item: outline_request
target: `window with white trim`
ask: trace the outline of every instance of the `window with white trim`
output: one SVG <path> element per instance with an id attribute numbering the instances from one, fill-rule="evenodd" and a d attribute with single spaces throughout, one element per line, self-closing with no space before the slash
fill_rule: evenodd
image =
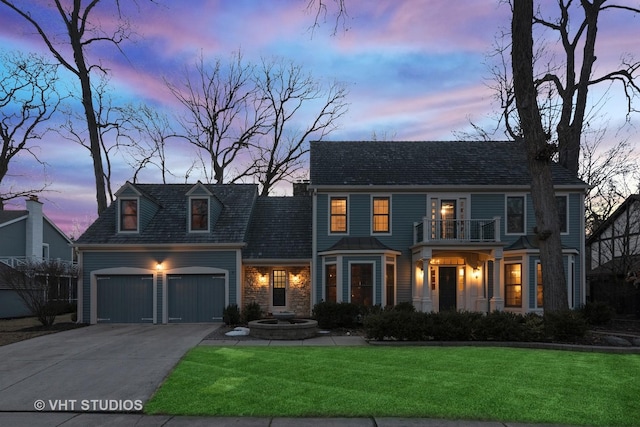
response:
<path id="1" fill-rule="evenodd" d="M 373 207 L 372 224 L 372 229 L 373 233 L 390 233 L 390 197 L 374 197 L 372 203 Z"/>
<path id="2" fill-rule="evenodd" d="M 190 198 L 190 231 L 209 231 L 209 200 L 206 198 Z"/>
<path id="3" fill-rule="evenodd" d="M 525 196 L 507 196 L 506 203 L 506 234 L 525 234 Z"/>
<path id="4" fill-rule="evenodd" d="M 138 231 L 138 199 L 121 199 L 119 207 L 120 209 L 120 231 L 130 232 L 134 232 Z"/>
<path id="5" fill-rule="evenodd" d="M 348 218 L 347 213 L 348 205 L 346 197 L 330 197 L 330 233 L 347 233 L 347 224 Z"/>

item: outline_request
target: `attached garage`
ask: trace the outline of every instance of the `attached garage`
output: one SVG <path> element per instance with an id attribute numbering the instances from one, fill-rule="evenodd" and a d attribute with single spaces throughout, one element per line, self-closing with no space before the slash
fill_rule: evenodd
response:
<path id="1" fill-rule="evenodd" d="M 222 321 L 225 304 L 225 275 L 218 275 L 205 274 L 201 275 L 167 275 L 168 322 L 183 322 L 187 323 L 214 322 Z"/>
<path id="2" fill-rule="evenodd" d="M 97 323 L 153 323 L 154 319 L 153 311 L 153 275 L 106 275 L 96 277 L 97 281 Z"/>

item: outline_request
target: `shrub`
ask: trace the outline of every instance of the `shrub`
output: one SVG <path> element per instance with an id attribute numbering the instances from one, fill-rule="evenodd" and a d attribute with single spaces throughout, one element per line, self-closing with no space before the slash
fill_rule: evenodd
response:
<path id="1" fill-rule="evenodd" d="M 410 312 L 416 312 L 416 310 L 412 302 L 401 302 L 399 303 L 393 307 L 393 310 L 397 311 Z"/>
<path id="2" fill-rule="evenodd" d="M 546 339 L 553 341 L 570 341 L 577 338 L 581 338 L 585 336 L 587 329 L 587 322 L 579 312 L 571 310 L 563 310 L 561 311 L 553 311 L 545 312 L 544 317 L 544 331 Z"/>
<path id="3" fill-rule="evenodd" d="M 320 302 L 314 306 L 312 316 L 318 322 L 318 326 L 324 329 L 347 328 L 354 327 L 357 323 L 359 317 L 362 318 L 360 307 L 358 305 L 350 303 Z"/>
<path id="4" fill-rule="evenodd" d="M 238 308 L 237 304 L 232 304 L 228 306 L 223 310 L 223 320 L 225 324 L 230 325 L 235 325 L 239 324 L 241 319 L 240 312 L 239 308 Z"/>
<path id="5" fill-rule="evenodd" d="M 482 314 L 478 312 L 468 312 L 442 311 L 444 312 L 433 313 L 433 332 L 432 330 L 433 339 L 439 341 L 467 341 L 479 339 L 479 330 L 481 326 Z"/>
<path id="6" fill-rule="evenodd" d="M 500 311 L 496 310 L 486 315 L 482 320 L 482 325 L 480 333 L 483 340 L 494 341 L 521 341 L 525 335 L 525 326 L 523 317 L 518 314 L 505 311 Z"/>
<path id="7" fill-rule="evenodd" d="M 365 330 L 365 334 L 368 338 L 379 340 L 390 339 L 402 341 L 406 340 L 415 341 L 428 340 L 430 331 L 428 326 L 430 323 L 427 318 L 430 314 L 404 311 L 390 310 L 365 317 L 363 324 Z"/>
<path id="8" fill-rule="evenodd" d="M 608 324 L 612 321 L 615 313 L 614 309 L 606 303 L 602 302 L 588 302 L 580 308 L 580 312 L 585 319 L 589 325 L 599 326 Z"/>
<path id="9" fill-rule="evenodd" d="M 249 303 L 245 305 L 242 315 L 244 323 L 248 323 L 254 320 L 258 320 L 262 318 L 263 313 L 259 303 L 254 301 Z"/>

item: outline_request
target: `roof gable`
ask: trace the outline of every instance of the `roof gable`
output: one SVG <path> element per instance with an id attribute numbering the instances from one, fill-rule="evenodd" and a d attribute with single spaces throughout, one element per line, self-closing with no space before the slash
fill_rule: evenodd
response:
<path id="1" fill-rule="evenodd" d="M 399 142 L 377 141 L 368 141 L 328 142 L 311 142 L 311 155 L 310 174 L 312 187 L 333 186 L 387 186 L 391 185 L 416 186 L 529 186 L 531 181 L 527 165 L 525 150 L 521 142 L 495 141 L 403 141 Z M 553 162 L 552 169 L 555 184 L 585 187 L 585 183 L 573 176 L 569 171 Z"/>

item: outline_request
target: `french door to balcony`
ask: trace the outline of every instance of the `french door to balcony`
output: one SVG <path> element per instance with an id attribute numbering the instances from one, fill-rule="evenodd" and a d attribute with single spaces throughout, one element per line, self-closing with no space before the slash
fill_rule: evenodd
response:
<path id="1" fill-rule="evenodd" d="M 456 219 L 457 205 L 456 200 L 442 200 L 440 208 L 441 222 L 441 239 L 457 239 L 457 224 Z"/>

